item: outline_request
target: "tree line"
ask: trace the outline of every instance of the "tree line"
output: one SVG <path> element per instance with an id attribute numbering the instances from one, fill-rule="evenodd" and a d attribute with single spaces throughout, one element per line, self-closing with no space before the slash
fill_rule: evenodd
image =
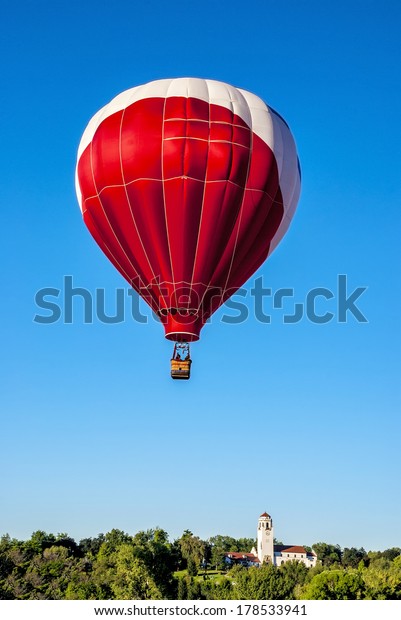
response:
<path id="1" fill-rule="evenodd" d="M 229 551 L 248 552 L 256 543 L 250 538 L 235 539 L 229 536 L 217 535 L 204 542 L 187 529 L 179 539 L 170 542 L 167 532 L 160 528 L 139 532 L 132 536 L 118 529 L 78 542 L 66 534 L 51 534 L 41 531 L 34 532 L 29 540 L 21 541 L 4 534 L 0 539 L 0 599 L 114 600 L 229 600 L 386 599 L 401 600 L 401 549 L 397 547 L 383 551 L 366 551 L 362 548 L 346 548 L 322 542 L 312 545 L 318 561 L 314 568 L 308 568 L 301 562 L 291 561 L 276 567 L 270 564 L 247 568 L 237 565 L 228 570 L 224 554 Z"/>

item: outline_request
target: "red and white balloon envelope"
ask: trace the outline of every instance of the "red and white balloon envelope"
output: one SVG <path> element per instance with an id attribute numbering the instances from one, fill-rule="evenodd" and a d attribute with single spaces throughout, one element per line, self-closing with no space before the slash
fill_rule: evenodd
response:
<path id="1" fill-rule="evenodd" d="M 194 78 L 158 80 L 127 90 L 116 97 L 93 117 L 84 132 L 79 146 L 76 173 L 76 189 L 85 224 L 102 250 L 122 275 L 159 317 L 164 326 L 166 338 L 176 342 L 197 341 L 204 323 L 264 262 L 285 234 L 295 211 L 300 191 L 300 171 L 295 143 L 288 126 L 281 116 L 254 94 L 219 81 Z"/>

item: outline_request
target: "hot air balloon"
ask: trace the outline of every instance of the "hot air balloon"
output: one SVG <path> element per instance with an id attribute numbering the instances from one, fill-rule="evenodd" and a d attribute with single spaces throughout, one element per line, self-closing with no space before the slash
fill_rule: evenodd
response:
<path id="1" fill-rule="evenodd" d="M 166 338 L 175 342 L 171 371 L 173 378 L 189 378 L 191 362 L 188 343 L 198 340 L 204 323 L 236 290 L 244 284 L 273 251 L 289 227 L 300 194 L 300 172 L 295 143 L 288 126 L 281 116 L 254 94 L 219 81 L 194 78 L 157 80 L 128 90 L 117 96 L 90 120 L 79 145 L 76 172 L 76 190 L 84 221 L 95 240 L 112 263 L 159 317 L 164 326 Z"/>

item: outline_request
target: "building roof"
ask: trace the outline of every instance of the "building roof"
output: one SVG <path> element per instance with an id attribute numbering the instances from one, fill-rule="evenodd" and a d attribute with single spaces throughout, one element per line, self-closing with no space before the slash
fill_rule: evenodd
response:
<path id="1" fill-rule="evenodd" d="M 259 518 L 265 517 L 270 518 L 272 517 L 266 512 L 265 512 L 261 514 Z"/>
<path id="2" fill-rule="evenodd" d="M 310 555 L 314 556 L 315 554 L 312 552 L 307 551 L 303 546 L 285 545 L 274 545 L 274 551 L 277 553 L 288 553 L 303 554 Z"/>

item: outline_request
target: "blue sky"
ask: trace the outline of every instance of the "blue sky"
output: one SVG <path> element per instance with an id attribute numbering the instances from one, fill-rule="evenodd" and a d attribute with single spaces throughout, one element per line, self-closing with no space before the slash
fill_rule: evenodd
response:
<path id="1" fill-rule="evenodd" d="M 378 550 L 401 544 L 400 392 L 400 142 L 399 34 L 401 7 L 398 2 L 248 2 L 112 2 L 62 2 L 23 2 L 3 7 L 0 52 L 2 66 L 0 196 L 2 211 L 2 334 L 0 422 L 1 436 L 0 532 L 26 539 L 35 529 L 68 533 L 78 539 L 117 527 L 132 533 L 159 525 L 174 538 L 187 528 L 204 538 L 219 533 L 235 536 L 254 536 L 258 514 L 266 510 L 273 516 L 276 537 L 293 545 L 323 541 Z M 254 317 L 252 296 L 245 297 L 250 318 L 237 326 L 222 322 L 223 315 L 236 315 L 233 310 L 221 308 L 192 349 L 193 375 L 189 382 L 174 382 L 168 377 L 171 346 L 149 313 L 146 326 L 128 319 L 121 324 L 83 323 L 82 303 L 76 301 L 74 322 L 43 325 L 34 322 L 36 292 L 44 287 L 62 288 L 65 275 L 72 275 L 75 286 L 104 289 L 111 314 L 116 290 L 127 286 L 94 243 L 82 222 L 74 191 L 75 158 L 80 137 L 91 115 L 121 91 L 154 79 L 180 76 L 209 77 L 256 92 L 286 118 L 297 141 L 303 180 L 301 199 L 292 227 L 271 258 L 256 274 L 271 289 L 294 288 L 294 299 L 285 301 L 287 313 L 315 287 L 331 288 L 336 299 L 318 302 L 318 312 L 333 311 L 334 320 L 321 326 L 305 318 L 296 324 L 283 324 L 283 313 L 265 299 L 265 311 L 273 316 L 269 326 Z M 369 322 L 359 324 L 349 312 L 346 324 L 337 321 L 337 274 L 347 274 L 347 288 L 368 287 L 356 303 Z"/>

